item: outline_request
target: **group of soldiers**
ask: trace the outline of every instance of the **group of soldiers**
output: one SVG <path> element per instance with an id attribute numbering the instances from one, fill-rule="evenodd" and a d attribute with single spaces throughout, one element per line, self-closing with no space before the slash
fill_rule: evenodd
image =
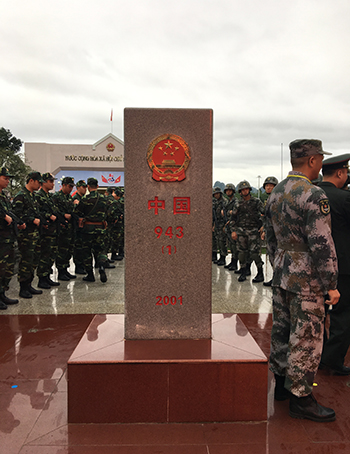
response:
<path id="1" fill-rule="evenodd" d="M 122 260 L 124 256 L 124 207 L 122 190 L 117 187 L 109 187 L 103 195 L 98 190 L 98 179 L 88 177 L 87 182 L 80 180 L 75 184 L 73 177 L 64 177 L 61 182 L 63 187 L 58 191 L 53 193 L 55 177 L 50 173 L 30 172 L 27 177 L 25 186 L 20 190 L 11 203 L 4 192 L 12 176 L 4 166 L 0 172 L 0 309 L 7 309 L 8 305 L 17 304 L 19 300 L 10 298 L 5 295 L 14 272 L 16 241 L 20 255 L 18 278 L 20 286 L 19 297 L 30 298 L 43 291 L 33 287 L 32 284 L 36 271 L 39 289 L 50 289 L 61 284 L 51 279 L 54 263 L 58 271 L 58 280 L 67 281 L 76 278 L 76 274 L 84 274 L 83 281 L 94 282 L 93 257 L 102 282 L 107 282 L 106 268 L 114 268 L 113 260 Z M 68 270 L 72 256 L 75 264 L 75 275 L 71 274 Z M 70 195 L 76 185 L 76 194 Z M 111 259 L 107 256 L 111 252 Z"/>
<path id="2" fill-rule="evenodd" d="M 245 180 L 241 181 L 236 187 L 231 183 L 227 183 L 223 192 L 220 187 L 214 187 L 213 192 L 213 248 L 212 259 L 215 264 L 222 266 L 239 274 L 238 282 L 244 282 L 251 273 L 251 264 L 254 260 L 258 271 L 257 274 L 253 279 L 253 283 L 264 282 L 263 263 L 261 256 L 261 250 L 262 242 L 265 238 L 264 227 L 264 217 L 266 202 L 274 187 L 278 184 L 278 180 L 274 176 L 270 176 L 265 179 L 263 186 L 265 192 L 261 194 L 260 199 L 251 195 L 252 188 L 249 182 Z M 232 255 L 231 262 L 226 265 L 226 257 L 228 254 L 229 249 Z M 271 281 L 263 283 L 267 286 L 271 286 Z M 216 257 L 219 250 L 220 258 Z M 236 191 L 238 192 L 239 198 L 236 197 Z M 238 270 L 238 260 L 240 266 Z"/>

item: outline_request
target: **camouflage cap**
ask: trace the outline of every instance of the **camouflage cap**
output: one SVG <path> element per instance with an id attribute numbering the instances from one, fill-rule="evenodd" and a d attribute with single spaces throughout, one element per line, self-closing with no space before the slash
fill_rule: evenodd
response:
<path id="1" fill-rule="evenodd" d="M 74 180 L 74 178 L 72 177 L 64 177 L 62 180 L 62 184 L 69 185 L 75 186 L 73 185 L 75 185 Z"/>
<path id="2" fill-rule="evenodd" d="M 34 171 L 32 172 L 30 172 L 27 176 L 27 181 L 29 181 L 31 179 L 35 181 L 43 182 L 42 176 L 40 172 Z"/>
<path id="3" fill-rule="evenodd" d="M 214 187 L 213 190 L 213 195 L 217 193 L 221 194 L 223 193 L 220 187 Z"/>
<path id="4" fill-rule="evenodd" d="M 241 190 L 246 188 L 250 190 L 251 192 L 252 188 L 250 184 L 247 180 L 242 180 L 244 181 L 239 182 L 237 186 L 238 193 L 239 192 L 241 192 Z"/>
<path id="5" fill-rule="evenodd" d="M 89 179 L 88 177 L 87 184 L 87 185 L 94 186 L 98 185 L 98 180 L 96 178 L 90 177 Z"/>
<path id="6" fill-rule="evenodd" d="M 327 152 L 323 150 L 322 145 L 322 141 L 315 139 L 296 139 L 289 144 L 290 152 L 290 158 L 298 158 L 316 155 L 318 154 L 323 155 L 331 155 L 332 153 Z"/>
<path id="7" fill-rule="evenodd" d="M 231 183 L 229 183 L 227 184 L 226 185 L 224 190 L 225 194 L 227 190 L 232 190 L 234 194 L 235 192 L 235 185 Z"/>
<path id="8" fill-rule="evenodd" d="M 327 159 L 323 161 L 322 166 L 322 171 L 325 169 L 333 170 L 345 168 L 348 168 L 348 162 L 350 159 L 350 153 L 346 153 L 341 155 L 332 157 Z"/>
<path id="9" fill-rule="evenodd" d="M 57 180 L 51 173 L 47 172 L 47 173 L 42 174 L 42 180 L 45 182 L 49 180 L 51 180 L 52 181 Z"/>
<path id="10" fill-rule="evenodd" d="M 87 187 L 87 182 L 86 184 L 85 180 L 79 180 L 76 184 L 77 189 L 79 187 Z"/>
<path id="11" fill-rule="evenodd" d="M 113 192 L 119 197 L 121 197 L 123 194 L 122 190 L 120 188 L 116 187 Z"/>
<path id="12" fill-rule="evenodd" d="M 0 171 L 0 176 L 4 176 L 11 177 L 11 178 L 15 176 L 11 174 L 10 174 L 7 168 L 6 167 L 2 167 Z"/>
<path id="13" fill-rule="evenodd" d="M 108 187 L 106 191 L 108 194 L 112 194 L 115 190 L 116 188 L 113 186 L 109 187 Z"/>
<path id="14" fill-rule="evenodd" d="M 268 184 L 273 184 L 275 187 L 278 183 L 278 182 L 277 178 L 273 176 L 270 176 L 266 178 L 264 182 L 263 187 L 265 190 L 265 185 Z"/>

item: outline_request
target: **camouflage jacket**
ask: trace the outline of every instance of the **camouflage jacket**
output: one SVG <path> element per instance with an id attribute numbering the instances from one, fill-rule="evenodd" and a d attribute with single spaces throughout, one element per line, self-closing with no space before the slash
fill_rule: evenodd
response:
<path id="1" fill-rule="evenodd" d="M 313 185 L 307 177 L 299 172 L 293 171 L 288 173 L 288 177 L 277 185 L 268 200 L 266 208 L 266 221 L 267 251 L 274 270 L 272 286 L 280 287 L 293 293 L 308 295 L 312 294 L 325 295 L 329 289 L 336 289 L 338 272 L 336 252 L 331 233 L 331 222 L 329 202 L 323 190 Z"/>
<path id="2" fill-rule="evenodd" d="M 225 225 L 226 212 L 225 210 L 227 203 L 227 199 L 223 196 L 219 199 L 213 198 L 213 224 L 222 227 Z M 222 215 L 222 210 L 225 214 L 225 216 Z"/>
<path id="3" fill-rule="evenodd" d="M 91 191 L 88 195 L 84 196 L 80 202 L 76 207 L 75 212 L 80 218 L 84 218 L 85 222 L 101 222 L 110 221 L 109 211 L 108 203 L 106 197 L 98 193 L 98 191 Z M 95 226 L 93 225 L 86 225 L 87 229 L 85 230 L 94 230 Z"/>
<path id="4" fill-rule="evenodd" d="M 263 204 L 260 199 L 251 196 L 249 200 L 245 200 L 242 198 L 239 200 L 233 210 L 230 224 L 231 226 L 231 230 L 243 231 L 255 230 L 259 230 L 262 225 L 262 215 L 264 212 L 264 208 Z"/>
<path id="5" fill-rule="evenodd" d="M 0 191 L 0 208 L 1 206 L 0 215 L 0 241 L 1 243 L 14 241 L 15 237 L 14 230 L 12 224 L 9 225 L 5 219 L 5 215 L 12 210 L 12 206 L 10 201 L 2 191 Z"/>
<path id="6" fill-rule="evenodd" d="M 71 197 L 74 203 L 74 200 L 78 200 L 80 202 L 83 197 L 84 196 L 82 196 L 77 192 Z"/>
<path id="7" fill-rule="evenodd" d="M 33 220 L 40 217 L 39 205 L 35 193 L 31 193 L 25 186 L 15 197 L 13 201 L 13 209 L 14 213 L 26 223 L 26 229 L 20 232 L 24 233 L 32 232 L 38 228 L 40 228 L 33 223 Z"/>
<path id="8" fill-rule="evenodd" d="M 47 193 L 41 188 L 38 192 L 35 193 L 35 196 L 38 202 L 39 206 L 40 213 L 43 219 L 46 223 L 45 227 L 42 229 L 42 233 L 49 235 L 56 235 L 57 231 L 57 220 L 53 221 L 49 218 L 57 212 L 57 208 L 54 203 L 52 198 L 53 194 Z"/>
<path id="9" fill-rule="evenodd" d="M 120 202 L 120 199 L 116 201 L 113 197 L 113 201 L 110 205 L 109 212 L 110 221 L 108 222 L 111 222 L 111 226 L 116 227 L 120 227 L 124 222 L 124 203 Z"/>
<path id="10" fill-rule="evenodd" d="M 61 190 L 56 192 L 52 195 L 52 199 L 59 212 L 63 215 L 66 214 L 72 214 L 74 210 L 74 203 L 72 198 L 70 194 L 64 194 Z"/>

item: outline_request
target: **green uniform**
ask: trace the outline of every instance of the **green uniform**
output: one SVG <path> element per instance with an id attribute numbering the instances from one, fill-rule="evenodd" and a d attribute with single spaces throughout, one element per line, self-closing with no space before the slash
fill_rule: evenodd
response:
<path id="1" fill-rule="evenodd" d="M 39 278 L 50 276 L 52 267 L 55 261 L 57 254 L 58 223 L 58 221 L 53 221 L 49 218 L 58 210 L 53 201 L 52 194 L 46 192 L 41 188 L 35 195 L 38 202 L 41 216 L 43 220 L 45 220 L 46 225 L 41 228 L 40 241 L 40 251 L 37 272 Z"/>
<path id="2" fill-rule="evenodd" d="M 76 208 L 76 213 L 79 217 L 84 219 L 84 226 L 82 229 L 81 233 L 83 245 L 82 249 L 83 265 L 87 273 L 92 272 L 92 255 L 94 255 L 99 265 L 103 265 L 107 262 L 106 245 L 106 232 L 105 223 L 107 222 L 109 209 L 107 199 L 96 191 L 91 191 L 88 195 L 84 197 Z"/>
<path id="3" fill-rule="evenodd" d="M 19 282 L 26 282 L 31 283 L 34 277 L 34 272 L 37 266 L 39 257 L 37 245 L 39 247 L 39 227 L 33 223 L 34 219 L 40 218 L 39 204 L 34 193 L 30 192 L 25 186 L 15 197 L 13 203 L 13 212 L 24 221 L 26 225 L 26 229 L 20 230 L 18 234 L 18 245 L 21 256 L 21 259 L 19 264 L 18 277 Z"/>
<path id="4" fill-rule="evenodd" d="M 65 270 L 69 267 L 74 245 L 74 236 L 73 219 L 71 218 L 64 227 L 61 224 L 60 230 L 58 236 L 58 250 L 56 260 L 56 266 L 59 271 Z M 64 194 L 62 190 L 53 194 L 52 197 L 53 201 L 61 215 L 64 216 L 64 214 L 72 214 L 74 210 L 74 205 L 72 197 L 68 194 Z"/>
<path id="5" fill-rule="evenodd" d="M 0 293 L 4 293 L 8 289 L 10 281 L 14 273 L 15 255 L 15 251 L 14 247 L 15 237 L 13 222 L 9 225 L 5 219 L 7 212 L 12 209 L 10 202 L 2 191 L 0 193 L 0 267 Z"/>

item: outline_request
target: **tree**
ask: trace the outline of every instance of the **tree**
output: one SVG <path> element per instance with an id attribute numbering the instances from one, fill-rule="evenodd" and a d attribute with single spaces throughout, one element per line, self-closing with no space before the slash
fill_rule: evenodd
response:
<path id="1" fill-rule="evenodd" d="M 22 141 L 14 136 L 11 131 L 1 127 L 0 130 L 0 168 L 5 166 L 14 177 L 12 178 L 7 190 L 11 195 L 15 195 L 25 183 L 26 175 L 32 170 L 29 166 L 25 164 L 23 154 L 21 151 Z"/>

